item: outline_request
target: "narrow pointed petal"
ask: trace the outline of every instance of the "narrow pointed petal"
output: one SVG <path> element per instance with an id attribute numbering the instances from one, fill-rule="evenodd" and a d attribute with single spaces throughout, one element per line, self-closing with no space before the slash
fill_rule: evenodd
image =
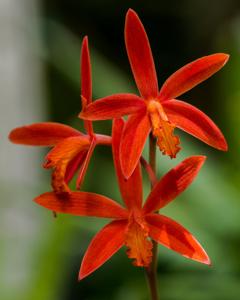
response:
<path id="1" fill-rule="evenodd" d="M 114 221 L 108 224 L 99 232 L 97 234 L 93 239 L 90 244 L 84 256 L 81 266 L 79 276 L 79 280 L 81 280 L 89 275 L 101 266 L 117 252 L 124 244 L 124 238 L 127 222 L 128 221 L 120 220 L 118 221 Z"/>
<path id="2" fill-rule="evenodd" d="M 10 132 L 9 137 L 10 141 L 14 143 L 19 144 L 35 146 L 52 146 L 56 144 L 66 138 L 74 136 L 81 136 L 82 134 L 77 130 L 69 126 L 58 123 L 50 122 L 46 122 L 42 123 L 37 123 L 20 127 L 14 129 Z"/>
<path id="3" fill-rule="evenodd" d="M 151 128 L 150 122 L 147 114 L 136 114 L 129 117 L 125 125 L 121 140 L 120 149 L 120 161 L 123 174 L 127 180 L 131 176 L 138 163 L 144 147 L 147 138 L 150 132 Z"/>
<path id="4" fill-rule="evenodd" d="M 58 213 L 63 213 L 75 215 L 80 216 L 92 216 L 106 218 L 127 218 L 128 214 L 127 210 L 123 208 L 118 204 L 114 201 L 104 196 L 92 193 L 86 192 L 72 192 L 68 194 L 57 194 L 53 192 L 48 192 L 41 195 L 34 199 L 35 202 L 41 206 Z"/>
<path id="5" fill-rule="evenodd" d="M 65 176 L 65 181 L 66 183 L 70 182 L 73 177 L 77 171 L 78 169 L 82 164 L 86 157 L 87 153 L 87 151 L 81 151 L 78 155 L 71 160 L 67 166 Z"/>
<path id="6" fill-rule="evenodd" d="M 80 70 L 81 76 L 81 84 L 82 106 L 82 110 L 84 110 L 86 106 L 92 102 L 92 84 L 91 67 L 90 56 L 88 44 L 88 39 L 86 35 L 83 40 L 82 46 L 81 57 L 81 72 Z M 84 120 L 84 126 L 86 131 L 89 135 L 93 135 L 93 129 L 92 122 Z"/>
<path id="7" fill-rule="evenodd" d="M 183 227 L 179 224 L 171 219 L 162 215 L 152 214 L 145 217 L 148 223 L 149 229 L 149 235 L 157 242 L 172 250 L 177 252 L 183 256 L 199 262 L 205 264 L 210 265 L 211 263 L 209 258 L 207 254 L 203 248 L 193 235 Z"/>
<path id="8" fill-rule="evenodd" d="M 193 156 L 186 159 L 179 164 L 174 168 L 169 171 L 165 176 L 161 178 L 157 184 L 156 184 L 148 197 L 146 201 L 143 209 L 145 213 L 150 213 L 156 211 L 165 206 L 174 199 L 180 194 L 190 185 L 197 175 L 201 168 L 206 158 L 205 156 Z"/>
<path id="9" fill-rule="evenodd" d="M 81 112 L 79 116 L 84 119 L 89 120 L 104 120 L 109 119 L 118 118 L 122 116 L 138 112 L 146 108 L 144 101 L 139 97 L 135 95 L 131 94 L 116 94 L 114 95 L 108 96 L 100 99 L 87 106 L 85 110 Z"/>
<path id="10" fill-rule="evenodd" d="M 90 57 L 88 44 L 88 40 L 87 36 L 85 36 L 82 43 L 81 58 L 81 94 L 87 101 L 86 105 L 87 103 L 88 105 L 91 101 L 92 97 L 92 85 L 91 66 Z"/>
<path id="11" fill-rule="evenodd" d="M 117 176 L 118 182 L 122 197 L 126 205 L 129 210 L 140 209 L 142 205 L 142 177 L 140 164 L 138 164 L 133 173 L 131 177 L 126 181 L 123 175 L 120 164 L 119 156 L 120 144 L 122 134 L 124 126 L 124 121 L 121 119 L 115 119 L 113 123 L 112 136 L 112 147 L 114 163 Z"/>
<path id="12" fill-rule="evenodd" d="M 183 94 L 202 82 L 210 77 L 224 66 L 229 59 L 229 55 L 222 53 L 217 53 L 211 55 L 205 56 L 194 61 L 184 66 L 171 75 L 165 82 L 160 90 L 159 97 L 161 101 L 171 100 Z"/>
<path id="13" fill-rule="evenodd" d="M 201 111 L 193 106 L 189 104 L 182 101 L 176 100 L 171 100 L 163 103 L 164 109 L 170 121 L 174 124 L 179 128 L 194 136 L 209 145 L 219 150 L 226 151 L 228 148 L 227 143 L 221 131 L 212 120 Z"/>
<path id="14" fill-rule="evenodd" d="M 131 9 L 129 9 L 126 16 L 125 29 L 125 40 L 126 48 L 132 71 L 139 91 L 143 98 L 147 99 L 152 98 L 156 98 L 158 91 L 158 84 L 156 72 L 151 50 L 148 38 L 144 28 L 137 14 Z"/>
<path id="15" fill-rule="evenodd" d="M 88 166 L 94 150 L 96 145 L 96 143 L 95 139 L 93 139 L 90 145 L 84 162 L 80 170 L 79 177 L 78 175 L 77 182 L 77 189 L 81 189 L 80 188 L 84 180 Z"/>

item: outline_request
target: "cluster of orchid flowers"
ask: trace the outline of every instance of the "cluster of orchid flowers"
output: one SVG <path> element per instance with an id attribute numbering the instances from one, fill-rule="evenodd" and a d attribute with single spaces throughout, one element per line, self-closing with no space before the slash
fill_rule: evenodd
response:
<path id="1" fill-rule="evenodd" d="M 90 56 L 87 36 L 83 40 L 81 54 L 81 88 L 82 110 L 79 116 L 84 122 L 85 134 L 64 124 L 48 122 L 19 127 L 11 131 L 9 138 L 13 143 L 36 146 L 49 146 L 54 148 L 46 155 L 44 167 L 52 169 L 52 185 L 53 191 L 42 194 L 35 199 L 36 203 L 56 213 L 65 213 L 80 216 L 90 216 L 113 219 L 92 240 L 83 258 L 79 275 L 80 279 L 86 277 L 98 268 L 123 246 L 127 247 L 127 254 L 136 266 L 148 267 L 152 259 L 153 240 L 175 251 L 188 258 L 210 265 L 210 259 L 202 247 L 192 234 L 179 224 L 168 217 L 157 212 L 172 201 L 189 186 L 197 175 L 205 160 L 205 156 L 192 156 L 183 161 L 157 181 L 153 168 L 142 158 L 142 152 L 146 141 L 150 133 L 154 137 L 161 152 L 174 159 L 180 150 L 180 140 L 174 133 L 175 127 L 179 128 L 217 149 L 227 151 L 227 144 L 222 133 L 209 117 L 199 110 L 191 105 L 176 99 L 183 94 L 212 75 L 224 66 L 228 59 L 228 54 L 218 53 L 200 58 L 182 67 L 167 79 L 159 91 L 155 67 L 149 42 L 144 28 L 137 14 L 131 9 L 127 12 L 125 27 L 125 40 L 127 52 L 131 67 L 140 96 L 128 93 L 111 95 L 92 102 L 92 88 Z M 97 145 L 106 145 L 112 147 L 113 159 L 120 191 L 124 202 L 124 206 L 105 196 L 83 191 L 71 191 L 69 183 L 77 172 L 76 189 L 80 190 L 93 152 Z M 113 119 L 111 136 L 96 134 L 93 129 L 92 121 Z M 146 168 L 153 188 L 143 204 L 141 164 Z M 121 117 L 128 116 L 126 121 Z"/>

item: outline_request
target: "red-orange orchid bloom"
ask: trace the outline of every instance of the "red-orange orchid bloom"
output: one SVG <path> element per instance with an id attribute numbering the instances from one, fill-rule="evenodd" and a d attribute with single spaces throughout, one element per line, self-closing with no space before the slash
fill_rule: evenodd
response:
<path id="1" fill-rule="evenodd" d="M 38 123 L 26 126 L 16 128 L 10 132 L 9 138 L 13 143 L 36 146 L 55 146 L 47 155 L 44 165 L 45 168 L 53 168 L 54 170 L 52 174 L 52 185 L 55 192 L 59 193 L 66 192 L 70 192 L 68 184 L 78 169 L 80 169 L 77 181 L 77 187 L 78 189 L 83 181 L 91 157 L 95 146 L 99 144 L 106 145 L 111 145 L 111 137 L 110 137 L 93 133 L 92 121 L 84 121 L 84 124 L 87 134 L 84 134 L 73 128 L 63 124 L 50 122 Z M 91 67 L 87 36 L 83 41 L 81 55 L 81 92 L 83 96 L 82 106 L 83 108 L 92 101 L 92 90 Z"/>
<path id="2" fill-rule="evenodd" d="M 130 177 L 138 162 L 146 140 L 151 130 L 153 135 L 156 137 L 158 146 L 163 153 L 174 158 L 180 149 L 179 144 L 180 142 L 178 137 L 174 135 L 174 128 L 177 127 L 196 137 L 211 146 L 223 151 L 227 151 L 227 144 L 223 135 L 213 121 L 202 112 L 193 106 L 184 102 L 174 99 L 180 96 L 211 76 L 225 65 L 229 57 L 227 54 L 219 53 L 203 57 L 192 62 L 181 68 L 170 76 L 165 82 L 159 92 L 156 72 L 149 41 L 143 26 L 139 18 L 135 12 L 131 9 L 127 12 L 125 27 L 125 41 L 128 56 L 136 84 L 140 93 L 141 97 L 131 94 L 117 94 L 103 98 L 89 105 L 80 115 L 83 119 L 94 120 L 101 120 L 121 117 L 124 115 L 130 115 L 126 124 L 121 141 L 120 152 L 120 160 L 123 173 L 126 178 Z"/>
<path id="3" fill-rule="evenodd" d="M 198 173 L 205 160 L 205 156 L 193 156 L 185 160 L 166 174 L 161 180 L 157 182 L 147 199 L 144 205 L 142 205 L 142 178 L 140 164 L 138 164 L 129 180 L 126 181 L 122 173 L 119 160 L 120 140 L 123 131 L 124 123 L 123 119 L 114 120 L 112 137 L 113 157 L 119 185 L 120 189 L 126 208 L 124 208 L 112 200 L 104 196 L 96 194 L 84 192 L 73 192 L 65 197 L 61 197 L 52 192 L 43 194 L 36 198 L 35 202 L 48 209 L 61 213 L 66 213 L 81 216 L 92 216 L 108 218 L 113 218 L 114 220 L 105 226 L 93 239 L 83 259 L 79 275 L 79 280 L 87 276 L 99 267 L 124 245 L 128 248 L 127 254 L 129 258 L 133 259 L 136 266 L 149 266 L 152 256 L 152 242 L 149 238 L 177 252 L 186 257 L 200 262 L 206 264 L 210 264 L 210 260 L 205 251 L 194 237 L 182 226 L 171 219 L 163 215 L 155 213 L 173 200 L 189 186 Z"/>

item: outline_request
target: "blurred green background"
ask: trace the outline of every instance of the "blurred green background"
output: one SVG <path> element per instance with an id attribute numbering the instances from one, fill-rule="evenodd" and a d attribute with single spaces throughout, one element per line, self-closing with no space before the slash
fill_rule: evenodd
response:
<path id="1" fill-rule="evenodd" d="M 229 151 L 225 153 L 219 152 L 180 132 L 182 151 L 175 161 L 158 154 L 158 175 L 160 176 L 188 155 L 205 154 L 208 159 L 194 184 L 180 197 L 166 208 L 163 213 L 173 218 L 191 231 L 198 239 L 211 257 L 213 266 L 209 267 L 190 261 L 163 247 L 159 247 L 158 277 L 162 300 L 235 300 L 240 299 L 240 132 L 240 5 L 239 0 L 126 1 L 22 0 L 0 0 L 0 20 L 1 123 L 0 188 L 1 192 L 0 221 L 0 300 L 68 300 L 72 299 L 93 300 L 109 299 L 118 300 L 148 300 L 148 293 L 143 270 L 132 266 L 123 249 L 91 276 L 78 283 L 77 278 L 81 259 L 92 237 L 108 220 L 102 220 L 61 215 L 54 219 L 51 213 L 31 202 L 34 197 L 50 189 L 50 173 L 40 167 L 47 149 L 17 146 L 9 143 L 7 139 L 8 132 L 14 127 L 35 122 L 54 121 L 65 123 L 81 129 L 83 124 L 77 117 L 80 110 L 79 54 L 83 36 L 87 34 L 89 38 L 93 72 L 93 94 L 95 98 L 118 92 L 135 92 L 136 90 L 126 54 L 123 37 L 124 17 L 129 6 L 137 11 L 147 31 L 154 56 L 160 84 L 174 71 L 183 65 L 199 57 L 216 52 L 225 52 L 231 55 L 229 63 L 219 72 L 207 81 L 180 97 L 207 113 L 223 131 L 229 143 Z M 121 202 L 112 163 L 110 148 L 97 147 L 82 189 L 104 194 Z M 111 122 L 96 122 L 95 131 L 111 133 Z M 146 196 L 149 191 L 147 180 L 144 185 Z"/>

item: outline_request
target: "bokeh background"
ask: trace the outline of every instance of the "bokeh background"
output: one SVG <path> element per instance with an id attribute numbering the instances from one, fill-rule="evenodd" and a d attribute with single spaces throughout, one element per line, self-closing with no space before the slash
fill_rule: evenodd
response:
<path id="1" fill-rule="evenodd" d="M 89 38 L 93 71 L 93 93 L 95 98 L 118 92 L 135 92 L 136 89 L 128 62 L 123 39 L 124 20 L 127 9 L 131 7 L 136 10 L 145 26 L 151 43 L 160 83 L 181 66 L 199 57 L 216 52 L 225 52 L 231 55 L 229 63 L 213 77 L 181 97 L 206 112 L 221 128 L 229 143 L 229 151 L 225 153 L 219 152 L 180 132 L 183 149 L 177 159 L 172 161 L 158 154 L 158 175 L 160 176 L 187 156 L 193 154 L 206 154 L 209 158 L 194 184 L 180 197 L 162 212 L 181 223 L 195 235 L 206 249 L 212 260 L 212 267 L 204 266 L 186 259 L 162 247 L 159 248 L 158 277 L 162 300 L 240 300 L 240 118 L 240 0 L 125 1 L 23 0 L 0 0 L 0 83 L 1 106 L 0 189 L 1 193 L 0 216 L 0 300 L 68 300 L 72 299 L 93 300 L 109 299 L 118 300 L 148 300 L 148 294 L 143 271 L 132 266 L 123 249 L 95 273 L 81 282 L 77 282 L 78 271 L 82 257 L 92 237 L 107 221 L 103 220 L 60 215 L 55 220 L 49 211 L 37 206 L 32 200 L 36 196 L 50 189 L 50 173 L 40 167 L 47 149 L 17 146 L 9 143 L 7 139 L 8 132 L 14 127 L 35 122 L 54 121 L 65 123 L 81 129 L 83 123 L 76 117 L 81 109 L 80 102 L 79 53 L 83 36 L 87 34 Z M 91 162 L 83 189 L 104 194 L 121 202 L 114 172 L 110 149 L 98 147 Z M 99 122 L 95 124 L 96 131 L 110 133 L 111 122 Z M 145 194 L 149 191 L 148 183 L 144 182 Z"/>

